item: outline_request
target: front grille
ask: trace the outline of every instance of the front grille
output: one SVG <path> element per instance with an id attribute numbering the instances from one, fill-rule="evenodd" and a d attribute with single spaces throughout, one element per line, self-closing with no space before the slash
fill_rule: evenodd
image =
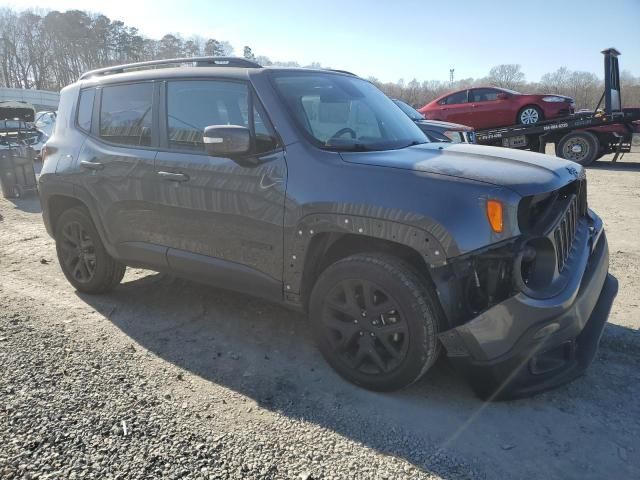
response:
<path id="1" fill-rule="evenodd" d="M 554 231 L 554 236 L 558 270 L 562 271 L 572 246 L 577 227 L 578 219 L 578 211 L 577 198 L 573 197 L 567 210 L 564 216 Z"/>
<path id="2" fill-rule="evenodd" d="M 576 188 L 576 192 L 571 198 L 569 205 L 563 217 L 554 231 L 554 238 L 556 250 L 556 256 L 558 271 L 562 271 L 564 268 L 572 247 L 574 241 L 580 218 L 586 215 L 587 211 L 587 186 L 586 179 L 578 181 Z"/>
<path id="3" fill-rule="evenodd" d="M 585 177 L 584 179 L 577 181 L 577 202 L 579 217 L 586 216 L 588 207 L 587 202 L 587 182 Z"/>

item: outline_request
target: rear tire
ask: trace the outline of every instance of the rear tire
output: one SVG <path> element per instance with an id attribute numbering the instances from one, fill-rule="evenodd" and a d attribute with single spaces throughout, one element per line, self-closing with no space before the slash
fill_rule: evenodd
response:
<path id="1" fill-rule="evenodd" d="M 520 124 L 529 125 L 535 124 L 545 119 L 542 109 L 534 105 L 529 105 L 524 107 L 519 111 L 517 116 L 516 123 Z"/>
<path id="2" fill-rule="evenodd" d="M 407 263 L 391 256 L 372 253 L 354 255 L 338 261 L 326 269 L 317 280 L 310 297 L 310 315 L 318 347 L 327 362 L 345 379 L 364 388 L 379 391 L 393 391 L 407 386 L 418 380 L 437 360 L 440 350 L 440 345 L 437 336 L 443 321 L 440 308 L 432 288 Z"/>
<path id="3" fill-rule="evenodd" d="M 586 131 L 580 132 L 571 132 L 565 135 L 556 145 L 556 156 L 573 161 L 582 165 L 587 166 L 594 162 L 599 156 L 601 149 L 598 138 L 593 133 Z"/>
<path id="4" fill-rule="evenodd" d="M 57 256 L 63 272 L 68 281 L 79 291 L 87 293 L 105 293 L 110 291 L 118 285 L 124 276 L 126 266 L 112 258 L 107 252 L 103 244 L 87 209 L 83 207 L 73 207 L 63 212 L 57 220 L 55 235 Z"/>

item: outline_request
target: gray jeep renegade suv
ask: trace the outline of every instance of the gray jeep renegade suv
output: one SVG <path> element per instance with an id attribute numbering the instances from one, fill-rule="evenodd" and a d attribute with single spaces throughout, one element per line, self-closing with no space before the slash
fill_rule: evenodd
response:
<path id="1" fill-rule="evenodd" d="M 567 382 L 582 373 L 593 358 L 607 315 L 611 296 L 607 294 L 608 248 L 601 220 L 588 208 L 585 172 L 580 165 L 541 154 L 476 145 L 432 143 L 396 105 L 370 83 L 346 72 L 262 67 L 243 59 L 209 57 L 146 62 L 91 71 L 62 91 L 57 125 L 47 145 L 39 187 L 46 229 L 55 238 L 60 265 L 69 282 L 80 292 L 105 293 L 120 283 L 127 265 L 168 272 L 286 304 L 308 312 L 321 354 L 341 376 L 359 385 L 376 390 L 394 390 L 416 382 L 434 363 L 442 350 L 466 373 L 478 394 L 490 398 L 524 395 Z"/>

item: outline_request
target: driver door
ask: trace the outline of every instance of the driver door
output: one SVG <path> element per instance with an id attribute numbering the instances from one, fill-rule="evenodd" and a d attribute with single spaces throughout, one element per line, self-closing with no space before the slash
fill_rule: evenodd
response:
<path id="1" fill-rule="evenodd" d="M 476 88 L 469 91 L 469 103 L 472 107 L 474 128 L 490 128 L 510 125 L 513 121 L 509 106 L 509 100 L 498 98 L 499 90 L 491 88 Z"/>
<path id="2" fill-rule="evenodd" d="M 264 111 L 247 83 L 217 80 L 178 80 L 166 82 L 166 93 L 161 101 L 161 143 L 163 147 L 156 157 L 156 176 L 158 208 L 163 227 L 157 229 L 157 243 L 170 247 L 167 256 L 170 266 L 176 270 L 213 269 L 225 266 L 259 274 L 277 282 L 282 280 L 282 243 L 286 178 L 286 165 L 283 151 Z M 247 127 L 252 131 L 253 145 L 250 155 L 259 159 L 255 167 L 242 166 L 229 158 L 208 156 L 205 152 L 203 140 L 204 127 L 211 125 L 239 125 Z"/>

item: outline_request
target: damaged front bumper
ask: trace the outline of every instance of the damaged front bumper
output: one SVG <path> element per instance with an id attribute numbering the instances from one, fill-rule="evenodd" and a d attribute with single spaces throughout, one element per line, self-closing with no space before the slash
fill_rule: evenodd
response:
<path id="1" fill-rule="evenodd" d="M 601 220 L 591 211 L 588 238 L 581 247 L 571 275 L 565 288 L 558 294 L 549 298 L 535 298 L 521 292 L 491 307 L 468 322 L 438 335 L 450 359 L 468 378 L 476 393 L 483 398 L 496 399 L 517 398 L 550 389 L 573 380 L 584 372 L 593 359 L 617 288 L 616 280 L 608 275 L 608 246 Z"/>

